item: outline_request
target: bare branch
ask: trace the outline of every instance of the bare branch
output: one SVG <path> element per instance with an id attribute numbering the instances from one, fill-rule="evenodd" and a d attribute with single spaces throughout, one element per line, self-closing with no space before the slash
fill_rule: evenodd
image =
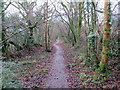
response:
<path id="1" fill-rule="evenodd" d="M 10 6 L 11 2 L 9 2 L 9 3 L 0 13 L 1 14 L 2 13 Z"/>

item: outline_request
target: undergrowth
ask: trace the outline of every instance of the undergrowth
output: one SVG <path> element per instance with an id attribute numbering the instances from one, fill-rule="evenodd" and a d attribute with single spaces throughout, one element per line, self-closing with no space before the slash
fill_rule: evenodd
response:
<path id="1" fill-rule="evenodd" d="M 19 74 L 16 69 L 22 70 L 23 68 L 18 64 L 14 62 L 2 62 L 2 88 L 21 88 L 22 86 L 23 81 L 22 83 L 18 78 L 20 76 L 20 72 Z"/>

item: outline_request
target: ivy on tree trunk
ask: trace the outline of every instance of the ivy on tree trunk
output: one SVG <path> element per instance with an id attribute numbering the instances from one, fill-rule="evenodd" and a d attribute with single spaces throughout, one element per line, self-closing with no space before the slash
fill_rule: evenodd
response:
<path id="1" fill-rule="evenodd" d="M 104 29 L 103 38 L 102 51 L 102 56 L 100 64 L 100 71 L 104 73 L 107 73 L 108 71 L 108 62 L 109 52 L 109 48 L 110 34 L 110 0 L 104 0 Z"/>

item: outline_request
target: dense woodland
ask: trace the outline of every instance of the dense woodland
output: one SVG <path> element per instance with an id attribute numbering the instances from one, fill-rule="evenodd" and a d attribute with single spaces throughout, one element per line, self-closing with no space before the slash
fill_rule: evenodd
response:
<path id="1" fill-rule="evenodd" d="M 48 0 L 42 2 L 42 0 L 36 0 L 32 1 L 28 0 L 20 1 L 6 1 L 0 0 L 0 32 L 1 36 L 0 41 L 0 60 L 1 58 L 0 65 L 1 63 L 0 82 L 1 88 L 46 88 L 46 81 L 49 76 L 47 75 L 51 72 L 52 62 L 55 56 L 57 51 L 57 47 L 61 47 L 64 53 L 60 55 L 63 55 L 64 59 L 65 67 L 67 73 L 67 82 L 70 83 L 68 88 L 101 88 L 112 89 L 116 90 L 120 89 L 120 57 L 119 59 L 120 50 L 119 46 L 120 42 L 119 34 L 120 26 L 120 1 L 114 0 L 95 0 L 97 1 L 91 0 L 82 0 L 84 1 L 79 0 L 79 2 L 75 1 L 66 0 L 62 2 L 58 1 Z M 53 44 L 58 41 L 57 40 L 61 42 L 57 44 Z M 59 84 L 61 82 L 55 82 Z"/>

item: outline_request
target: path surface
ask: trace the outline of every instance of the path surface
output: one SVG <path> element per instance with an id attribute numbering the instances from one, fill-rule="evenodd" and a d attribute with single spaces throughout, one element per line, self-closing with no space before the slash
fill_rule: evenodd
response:
<path id="1" fill-rule="evenodd" d="M 68 88 L 68 84 L 69 85 L 67 81 L 67 73 L 65 71 L 64 57 L 63 56 L 64 53 L 61 46 L 59 45 L 60 41 L 61 40 L 57 40 L 55 44 L 54 45 L 54 46 L 56 50 L 56 51 L 53 58 L 52 67 L 48 77 L 48 79 L 46 83 L 46 88 Z"/>

